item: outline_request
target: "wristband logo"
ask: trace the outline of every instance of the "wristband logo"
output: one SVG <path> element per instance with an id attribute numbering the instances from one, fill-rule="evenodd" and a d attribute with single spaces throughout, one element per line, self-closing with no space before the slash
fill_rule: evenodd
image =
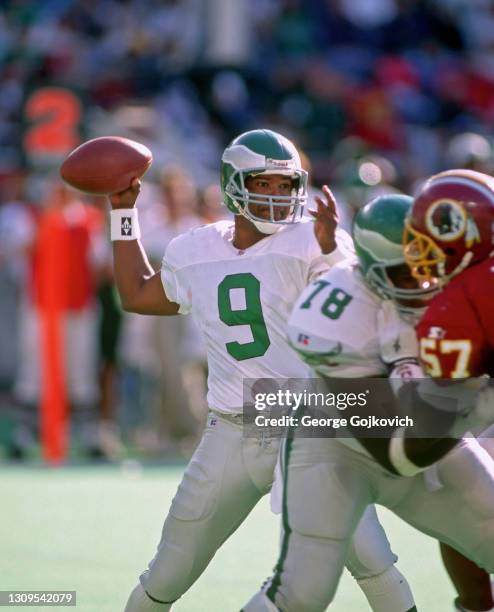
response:
<path id="1" fill-rule="evenodd" d="M 122 217 L 121 222 L 121 235 L 124 236 L 130 236 L 132 231 L 132 221 L 131 217 Z"/>

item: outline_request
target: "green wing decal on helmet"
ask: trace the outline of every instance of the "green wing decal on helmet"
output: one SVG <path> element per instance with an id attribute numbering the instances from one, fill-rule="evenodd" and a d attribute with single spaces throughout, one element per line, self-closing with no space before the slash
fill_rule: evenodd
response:
<path id="1" fill-rule="evenodd" d="M 360 270 L 365 280 L 372 290 L 387 299 L 406 300 L 430 296 L 436 290 L 420 288 L 401 288 L 395 285 L 388 274 L 392 267 L 405 265 L 402 241 L 406 218 L 410 212 L 413 202 L 413 198 L 405 195 L 397 194 L 386 194 L 378 197 L 368 203 L 358 211 L 353 221 L 352 234 Z"/>

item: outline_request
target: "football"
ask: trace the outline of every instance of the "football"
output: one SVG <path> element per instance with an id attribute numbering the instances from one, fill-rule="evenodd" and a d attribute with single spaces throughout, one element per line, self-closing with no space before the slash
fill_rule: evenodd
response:
<path id="1" fill-rule="evenodd" d="M 80 145 L 70 153 L 61 166 L 60 173 L 63 180 L 72 187 L 87 194 L 104 195 L 121 192 L 129 187 L 134 177 L 141 178 L 149 168 L 152 162 L 152 153 L 147 147 L 135 141 L 126 138 L 115 136 L 105 136 L 90 140 Z"/>

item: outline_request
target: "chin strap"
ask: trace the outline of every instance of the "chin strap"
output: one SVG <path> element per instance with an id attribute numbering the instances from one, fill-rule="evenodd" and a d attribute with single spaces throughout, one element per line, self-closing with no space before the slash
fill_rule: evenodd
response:
<path id="1" fill-rule="evenodd" d="M 250 220 L 261 233 L 268 235 L 274 234 L 281 229 L 282 225 L 280 224 L 264 222 L 255 221 L 251 219 Z"/>
<path id="2" fill-rule="evenodd" d="M 256 227 L 260 232 L 264 234 L 269 235 L 273 234 L 280 230 L 283 224 L 279 224 L 270 222 L 263 222 L 254 220 L 246 213 L 244 208 L 237 204 L 238 215 L 239 214 L 241 215 Z"/>

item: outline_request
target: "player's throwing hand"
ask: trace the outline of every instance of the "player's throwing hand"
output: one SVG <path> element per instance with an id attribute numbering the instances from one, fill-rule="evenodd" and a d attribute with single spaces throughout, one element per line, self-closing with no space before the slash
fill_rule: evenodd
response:
<path id="1" fill-rule="evenodd" d="M 131 208 L 135 206 L 135 203 L 140 191 L 141 186 L 141 182 L 137 177 L 133 179 L 129 188 L 125 190 L 118 193 L 112 194 L 108 197 L 111 205 L 113 209 L 124 208 Z"/>

